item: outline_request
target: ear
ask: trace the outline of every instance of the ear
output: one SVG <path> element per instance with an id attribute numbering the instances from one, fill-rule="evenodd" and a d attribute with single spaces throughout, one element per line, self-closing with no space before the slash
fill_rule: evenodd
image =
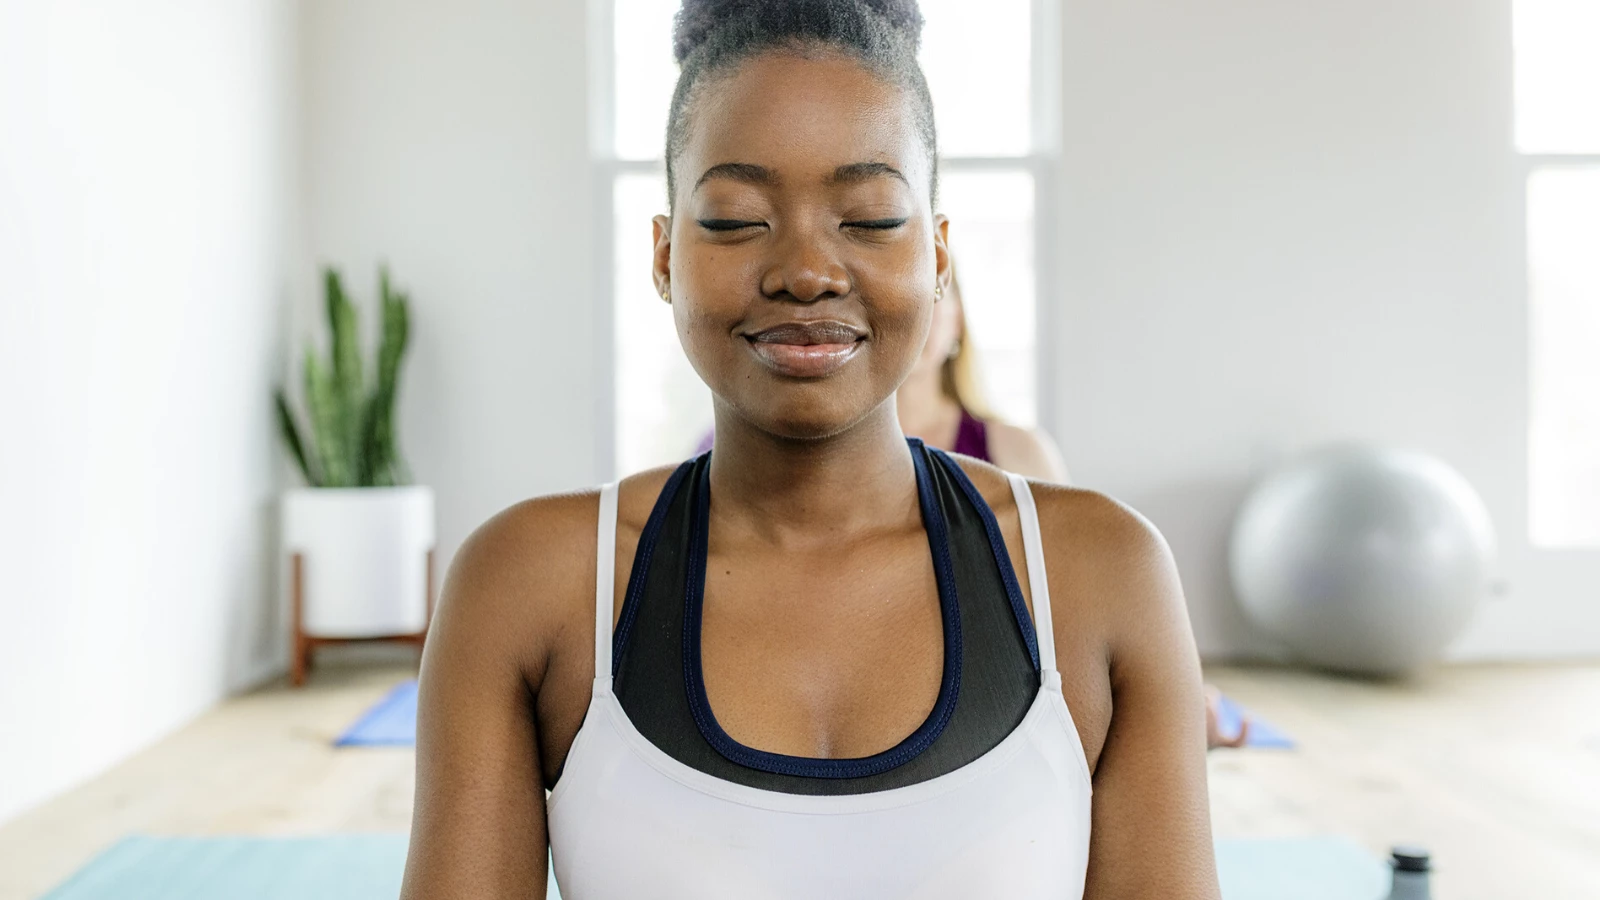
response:
<path id="1" fill-rule="evenodd" d="M 656 215 L 652 221 L 654 242 L 652 272 L 653 280 L 657 295 L 669 304 L 671 303 L 670 280 L 671 217 L 664 215 Z"/>
<path id="2" fill-rule="evenodd" d="M 949 219 L 943 214 L 935 214 L 934 219 L 934 240 L 936 259 L 936 284 L 939 289 L 938 293 L 941 297 L 950 295 L 953 275 L 948 244 L 948 231 Z"/>

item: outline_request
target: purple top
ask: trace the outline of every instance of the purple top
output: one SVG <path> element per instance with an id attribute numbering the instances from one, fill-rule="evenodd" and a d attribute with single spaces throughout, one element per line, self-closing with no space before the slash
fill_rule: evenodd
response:
<path id="1" fill-rule="evenodd" d="M 963 407 L 962 414 L 952 452 L 972 457 L 986 462 L 990 459 L 986 425 L 984 421 L 973 416 Z"/>
<path id="2" fill-rule="evenodd" d="M 962 413 L 953 447 L 949 448 L 952 452 L 972 457 L 984 461 L 990 461 L 986 424 L 963 408 Z M 695 451 L 696 456 L 711 450 L 714 442 L 714 432 L 708 431 L 700 441 Z"/>

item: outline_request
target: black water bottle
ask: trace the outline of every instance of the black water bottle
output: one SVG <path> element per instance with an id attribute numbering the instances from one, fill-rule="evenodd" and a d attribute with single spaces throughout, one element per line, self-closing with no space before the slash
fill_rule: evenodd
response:
<path id="1" fill-rule="evenodd" d="M 1397 846 L 1392 849 L 1391 863 L 1393 880 L 1387 900 L 1431 900 L 1430 876 L 1431 864 L 1429 852 L 1424 848 L 1413 846 Z"/>

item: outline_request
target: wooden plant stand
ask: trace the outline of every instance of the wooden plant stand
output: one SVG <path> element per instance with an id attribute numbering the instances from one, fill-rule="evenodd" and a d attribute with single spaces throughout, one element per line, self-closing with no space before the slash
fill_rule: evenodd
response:
<path id="1" fill-rule="evenodd" d="M 433 615 L 435 602 L 434 579 L 434 551 L 429 549 L 426 556 L 425 597 L 425 618 L 422 630 L 415 633 L 371 636 L 367 637 L 324 637 L 308 634 L 304 628 L 304 555 L 298 551 L 290 555 L 291 577 L 292 647 L 291 651 L 290 682 L 293 687 L 303 687 L 316 648 L 323 646 L 378 642 L 414 643 L 420 653 L 424 646 Z"/>

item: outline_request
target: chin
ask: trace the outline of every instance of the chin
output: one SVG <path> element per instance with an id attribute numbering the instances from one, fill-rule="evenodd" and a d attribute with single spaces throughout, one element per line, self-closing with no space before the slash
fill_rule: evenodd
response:
<path id="1" fill-rule="evenodd" d="M 832 437 L 848 430 L 868 416 L 882 401 L 876 403 L 864 402 L 855 391 L 840 390 L 837 386 L 818 383 L 802 385 L 769 385 L 748 392 L 753 395 L 728 399 L 730 405 L 746 420 L 762 431 L 782 438 L 800 441 L 819 440 Z"/>

